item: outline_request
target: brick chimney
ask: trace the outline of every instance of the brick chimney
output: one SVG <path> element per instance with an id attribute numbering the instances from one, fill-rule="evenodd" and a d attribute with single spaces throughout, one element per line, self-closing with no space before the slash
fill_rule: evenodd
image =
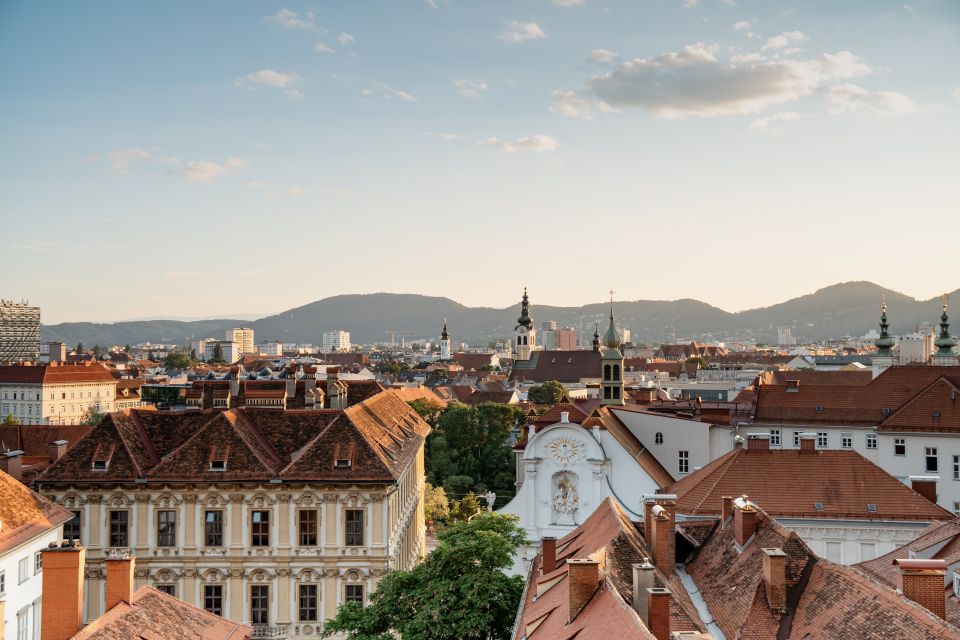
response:
<path id="1" fill-rule="evenodd" d="M 0 469 L 18 481 L 22 480 L 22 460 L 24 452 L 21 450 L 14 450 L 12 451 L 4 451 L 0 456 Z"/>
<path id="2" fill-rule="evenodd" d="M 643 498 L 643 505 L 644 527 L 643 535 L 645 540 L 648 545 L 652 545 L 653 535 L 653 522 L 652 509 L 656 502 L 656 495 L 645 495 Z"/>
<path id="3" fill-rule="evenodd" d="M 937 476 L 910 476 L 911 487 L 914 491 L 935 504 L 937 503 Z"/>
<path id="4" fill-rule="evenodd" d="M 721 525 L 723 525 L 731 516 L 733 512 L 733 496 L 722 496 L 722 502 Z"/>
<path id="5" fill-rule="evenodd" d="M 816 439 L 815 435 L 805 434 L 800 435 L 800 449 L 801 453 L 809 454 L 816 453 Z"/>
<path id="6" fill-rule="evenodd" d="M 632 564 L 633 574 L 632 603 L 633 607 L 646 626 L 648 623 L 648 597 L 647 590 L 655 586 L 655 572 L 654 565 L 649 562 L 649 559 L 639 563 Z"/>
<path id="7" fill-rule="evenodd" d="M 66 640 L 77 634 L 82 625 L 85 550 L 76 540 L 51 543 L 50 547 L 42 551 L 42 577 L 41 640 Z"/>
<path id="8" fill-rule="evenodd" d="M 49 461 L 51 464 L 57 462 L 66 453 L 68 446 L 68 440 L 57 440 L 48 444 Z"/>
<path id="9" fill-rule="evenodd" d="M 664 588 L 647 588 L 648 602 L 648 618 L 647 627 L 658 640 L 670 640 L 670 612 L 671 590 Z"/>
<path id="10" fill-rule="evenodd" d="M 675 557 L 675 530 L 673 514 L 663 505 L 657 504 L 652 508 L 653 527 L 654 531 L 652 545 L 655 566 L 668 576 L 672 574 Z"/>
<path id="11" fill-rule="evenodd" d="M 768 604 L 773 612 L 783 612 L 786 608 L 786 577 L 785 573 L 786 561 L 786 555 L 782 549 L 776 548 L 763 548 L 763 578 Z"/>
<path id="12" fill-rule="evenodd" d="M 899 566 L 901 579 L 901 590 L 904 596 L 922 606 L 941 618 L 945 620 L 945 577 L 947 566 L 946 561 L 941 559 L 895 559 L 893 563 Z"/>
<path id="13" fill-rule="evenodd" d="M 744 547 L 749 539 L 755 534 L 756 528 L 756 509 L 747 499 L 745 495 L 734 501 L 734 514 L 735 540 L 738 546 Z"/>
<path id="14" fill-rule="evenodd" d="M 767 452 L 770 450 L 769 441 L 769 435 L 763 434 L 748 434 L 747 439 L 747 450 L 751 452 Z"/>
<path id="15" fill-rule="evenodd" d="M 569 587 L 569 602 L 568 611 L 569 617 L 568 622 L 572 622 L 589 601 L 597 589 L 600 578 L 599 561 L 590 559 L 568 559 L 567 563 Z"/>
<path id="16" fill-rule="evenodd" d="M 106 561 L 106 612 L 121 601 L 131 603 L 134 590 L 134 579 L 135 559 L 127 554 L 109 557 Z"/>
<path id="17" fill-rule="evenodd" d="M 556 567 L 556 537 L 550 536 L 542 537 L 541 554 L 541 572 L 544 574 L 554 571 Z"/>

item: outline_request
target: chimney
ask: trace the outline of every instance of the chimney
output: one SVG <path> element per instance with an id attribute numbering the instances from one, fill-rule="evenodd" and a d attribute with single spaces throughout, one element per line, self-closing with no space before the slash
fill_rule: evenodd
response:
<path id="1" fill-rule="evenodd" d="M 751 452 L 756 452 L 761 451 L 766 452 L 770 450 L 769 441 L 769 435 L 763 434 L 748 434 L 747 441 L 747 450 Z"/>
<path id="2" fill-rule="evenodd" d="M 800 439 L 800 452 L 808 454 L 816 452 L 816 441 L 815 436 L 808 434 L 801 434 Z"/>
<path id="3" fill-rule="evenodd" d="M 740 548 L 744 547 L 756 531 L 756 510 L 745 495 L 734 502 L 734 511 L 735 541 Z"/>
<path id="4" fill-rule="evenodd" d="M 328 367 L 326 370 L 327 380 L 339 381 L 340 377 L 340 369 L 337 365 L 333 367 Z"/>
<path id="5" fill-rule="evenodd" d="M 658 640 L 670 640 L 670 612 L 671 590 L 664 588 L 647 588 L 648 602 L 648 618 L 647 627 Z"/>
<path id="6" fill-rule="evenodd" d="M 945 577 L 947 566 L 946 561 L 941 559 L 895 559 L 893 563 L 899 565 L 901 580 L 901 591 L 905 597 L 922 606 L 941 618 L 945 620 Z"/>
<path id="7" fill-rule="evenodd" d="M 560 414 L 560 422 L 563 423 L 569 423 L 569 412 L 567 411 L 562 411 Z"/>
<path id="8" fill-rule="evenodd" d="M 668 576 L 672 574 L 675 557 L 674 545 L 675 547 L 674 517 L 663 505 L 657 504 L 652 508 L 653 524 L 653 539 L 652 543 L 655 566 Z"/>
<path id="9" fill-rule="evenodd" d="M 572 622 L 589 601 L 597 589 L 600 577 L 599 561 L 590 559 L 567 559 L 569 590 L 569 605 L 568 609 L 569 617 L 568 622 Z"/>
<path id="10" fill-rule="evenodd" d="M 106 612 L 121 601 L 131 603 L 134 590 L 134 579 L 135 559 L 126 554 L 109 557 L 106 561 Z"/>
<path id="11" fill-rule="evenodd" d="M 643 498 L 643 519 L 644 529 L 643 533 L 645 541 L 648 545 L 652 545 L 653 539 L 653 520 L 652 509 L 655 504 L 655 495 L 645 495 Z"/>
<path id="12" fill-rule="evenodd" d="M 782 549 L 776 548 L 763 548 L 763 578 L 768 604 L 773 612 L 783 612 L 786 608 L 786 578 L 785 573 L 786 555 Z"/>
<path id="13" fill-rule="evenodd" d="M 632 565 L 633 573 L 633 597 L 632 601 L 633 607 L 645 625 L 648 625 L 648 600 L 647 589 L 654 587 L 655 574 L 654 565 L 647 560 L 640 563 L 636 563 Z"/>
<path id="14" fill-rule="evenodd" d="M 49 462 L 52 464 L 58 461 L 66 453 L 68 445 L 68 440 L 57 440 L 48 444 Z"/>
<path id="15" fill-rule="evenodd" d="M 85 551 L 76 540 L 55 542 L 42 551 L 42 567 L 41 640 L 66 640 L 78 633 L 82 625 Z"/>
<path id="16" fill-rule="evenodd" d="M 722 496 L 722 505 L 721 522 L 721 526 L 730 518 L 733 512 L 733 496 Z"/>
<path id="17" fill-rule="evenodd" d="M 910 476 L 911 487 L 914 491 L 935 504 L 937 503 L 937 484 L 938 476 Z"/>
<path id="18" fill-rule="evenodd" d="M 541 572 L 544 574 L 552 572 L 556 569 L 556 537 L 550 536 L 542 537 L 541 554 Z"/>
<path id="19" fill-rule="evenodd" d="M 18 481 L 22 480 L 22 460 L 24 452 L 21 450 L 14 450 L 12 451 L 4 451 L 0 457 L 0 469 Z"/>

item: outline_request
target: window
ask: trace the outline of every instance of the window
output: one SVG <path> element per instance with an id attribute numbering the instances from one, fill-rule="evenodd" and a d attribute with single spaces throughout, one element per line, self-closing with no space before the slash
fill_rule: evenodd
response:
<path id="1" fill-rule="evenodd" d="M 0 596 L 5 595 L 6 591 L 6 577 L 4 571 L 0 571 Z"/>
<path id="2" fill-rule="evenodd" d="M 156 586 L 157 590 L 172 596 L 176 597 L 176 589 L 174 584 L 157 584 Z"/>
<path id="3" fill-rule="evenodd" d="M 348 509 L 345 513 L 345 544 L 348 546 L 360 546 L 364 545 L 364 511 L 355 509 Z"/>
<path id="4" fill-rule="evenodd" d="M 868 433 L 866 436 L 866 449 L 877 449 L 877 433 Z"/>
<path id="5" fill-rule="evenodd" d="M 318 537 L 317 533 L 318 515 L 318 511 L 314 509 L 304 510 L 299 511 L 299 546 L 316 546 Z"/>
<path id="6" fill-rule="evenodd" d="M 157 546 L 162 547 L 172 547 L 176 546 L 176 512 L 171 510 L 163 510 L 158 511 L 157 530 Z"/>
<path id="7" fill-rule="evenodd" d="M 251 546 L 269 546 L 270 511 L 259 510 L 259 511 L 252 511 Z"/>
<path id="8" fill-rule="evenodd" d="M 223 545 L 223 512 L 218 510 L 205 512 L 204 521 L 204 544 L 208 547 L 219 547 Z"/>
<path id="9" fill-rule="evenodd" d="M 40 634 L 42 614 L 41 610 L 42 598 L 38 598 L 33 601 L 32 611 L 33 609 L 33 640 L 40 640 Z"/>
<path id="10" fill-rule="evenodd" d="M 841 447 L 844 449 L 851 449 L 853 446 L 853 437 L 851 433 L 841 433 Z"/>
<path id="11" fill-rule="evenodd" d="M 925 447 L 925 468 L 926 472 L 936 473 L 939 469 L 938 454 L 938 448 L 934 447 Z"/>
<path id="12" fill-rule="evenodd" d="M 224 460 L 214 459 L 210 461 L 209 468 L 210 471 L 225 471 L 226 467 L 226 461 Z"/>
<path id="13" fill-rule="evenodd" d="M 894 455 L 901 456 L 906 456 L 906 443 L 904 438 L 896 438 L 894 441 Z"/>
<path id="14" fill-rule="evenodd" d="M 219 616 L 223 616 L 223 589 L 222 585 L 204 585 L 204 610 L 208 612 Z"/>
<path id="15" fill-rule="evenodd" d="M 299 620 L 305 622 L 315 622 L 318 618 L 318 600 L 317 585 L 313 584 L 299 586 Z"/>
<path id="16" fill-rule="evenodd" d="M 953 502 L 953 511 L 954 515 L 960 516 L 960 502 Z"/>
<path id="17" fill-rule="evenodd" d="M 817 448 L 827 448 L 829 443 L 828 436 L 829 436 L 828 432 L 817 432 Z"/>
<path id="18" fill-rule="evenodd" d="M 663 443 L 663 433 L 658 431 L 655 435 L 655 444 L 660 445 L 664 444 Z"/>
<path id="19" fill-rule="evenodd" d="M 793 447 L 795 448 L 799 448 L 800 446 L 801 436 L 802 432 L 798 431 L 794 431 L 793 434 Z"/>
<path id="20" fill-rule="evenodd" d="M 29 620 L 28 616 L 29 610 L 29 605 L 20 610 L 17 614 L 17 640 L 28 640 L 28 628 Z"/>
<path id="21" fill-rule="evenodd" d="M 251 620 L 254 625 L 269 625 L 269 585 L 252 585 L 250 593 L 250 598 Z"/>
<path id="22" fill-rule="evenodd" d="M 955 455 L 952 457 L 953 465 L 953 480 L 960 480 L 960 455 Z"/>
<path id="23" fill-rule="evenodd" d="M 28 580 L 30 576 L 28 567 L 28 563 L 29 557 L 22 557 L 18 562 L 18 584 L 22 584 Z"/>
<path id="24" fill-rule="evenodd" d="M 34 556 L 34 575 L 39 574 L 42 570 L 42 552 L 36 552 Z"/>
<path id="25" fill-rule="evenodd" d="M 345 602 L 356 602 L 362 605 L 364 601 L 364 590 L 363 585 L 352 585 L 348 584 L 345 588 Z"/>
<path id="26" fill-rule="evenodd" d="M 678 452 L 678 469 L 679 473 L 689 473 L 689 452 L 682 450 Z"/>
<path id="27" fill-rule="evenodd" d="M 109 539 L 111 547 L 128 547 L 128 512 L 124 510 L 111 510 L 109 513 Z"/>
<path id="28" fill-rule="evenodd" d="M 603 374 L 604 380 L 611 380 L 611 367 L 608 363 L 607 365 L 604 365 L 604 372 Z"/>
<path id="29" fill-rule="evenodd" d="M 615 364 L 613 367 L 613 378 L 615 381 L 619 381 L 621 377 L 620 370 L 620 366 Z"/>
<path id="30" fill-rule="evenodd" d="M 769 433 L 770 433 L 769 444 L 772 447 L 781 447 L 781 433 L 780 429 L 771 429 Z"/>

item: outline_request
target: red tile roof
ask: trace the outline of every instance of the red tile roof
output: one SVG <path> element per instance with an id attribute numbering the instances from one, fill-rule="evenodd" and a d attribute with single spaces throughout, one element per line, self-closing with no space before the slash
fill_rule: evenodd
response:
<path id="1" fill-rule="evenodd" d="M 10 475 L 0 471 L 0 544 L 0 556 L 73 518 L 72 514 L 32 491 Z"/>
<path id="2" fill-rule="evenodd" d="M 116 380 L 110 370 L 104 366 L 97 364 L 64 365 L 55 363 L 47 365 L 16 365 L 0 366 L 0 383 L 27 384 L 43 384 L 48 385 L 59 384 L 106 382 L 115 382 Z"/>

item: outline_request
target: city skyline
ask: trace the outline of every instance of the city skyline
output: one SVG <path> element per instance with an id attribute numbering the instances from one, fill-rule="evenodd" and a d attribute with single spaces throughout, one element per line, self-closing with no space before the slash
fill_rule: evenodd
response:
<path id="1" fill-rule="evenodd" d="M 323 2 L 164 4 L 9 2 L 0 7 L 0 129 L 6 153 L 0 154 L 0 270 L 12 275 L 2 295 L 42 306 L 44 322 L 272 313 L 338 294 L 386 291 L 445 296 L 469 306 L 508 307 L 527 284 L 537 304 L 576 305 L 598 301 L 612 283 L 622 300 L 695 298 L 729 311 L 770 305 L 839 282 L 865 279 L 925 300 L 954 289 L 955 259 L 938 238 L 950 227 L 960 190 L 952 173 L 960 147 L 960 74 L 942 63 L 960 55 L 960 6 L 950 2 L 772 2 L 669 0 L 646 3 L 588 0 L 470 3 L 413 0 L 376 4 L 376 10 Z M 466 278 L 451 256 L 484 276 Z"/>

